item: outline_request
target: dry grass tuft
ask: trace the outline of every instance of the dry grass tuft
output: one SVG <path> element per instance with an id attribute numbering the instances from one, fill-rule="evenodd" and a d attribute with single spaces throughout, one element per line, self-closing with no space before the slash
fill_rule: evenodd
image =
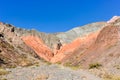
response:
<path id="1" fill-rule="evenodd" d="M 103 80 L 120 80 L 120 76 L 116 75 L 110 75 L 106 74 L 105 76 L 104 74 Z"/>
<path id="2" fill-rule="evenodd" d="M 5 75 L 9 73 L 10 72 L 2 68 L 0 68 L 0 75 Z"/>
<path id="3" fill-rule="evenodd" d="M 35 80 L 46 80 L 50 77 L 48 75 L 42 74 L 38 76 L 37 77 Z"/>

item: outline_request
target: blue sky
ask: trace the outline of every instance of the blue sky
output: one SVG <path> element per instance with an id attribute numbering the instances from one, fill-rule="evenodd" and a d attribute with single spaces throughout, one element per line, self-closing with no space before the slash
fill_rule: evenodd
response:
<path id="1" fill-rule="evenodd" d="M 120 17 L 120 0 L 0 0 L 0 21 L 12 24 L 18 27 L 29 29 L 35 29 L 39 31 L 50 33 L 59 32 L 63 32 L 75 27 L 80 26 L 82 26 L 89 23 L 101 21 L 105 21 L 109 20 L 112 16 L 117 15 L 119 15 Z"/>

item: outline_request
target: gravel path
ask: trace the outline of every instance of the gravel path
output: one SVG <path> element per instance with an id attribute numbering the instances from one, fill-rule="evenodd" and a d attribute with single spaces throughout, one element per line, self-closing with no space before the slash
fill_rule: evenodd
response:
<path id="1" fill-rule="evenodd" d="M 9 69 L 7 70 L 12 71 L 7 75 L 1 76 L 4 78 L 8 80 L 42 80 L 40 79 L 45 80 L 101 80 L 101 79 L 95 76 L 84 70 L 73 70 L 69 68 L 64 67 L 59 65 L 54 64 L 50 65 L 43 64 L 39 66 L 23 67 L 25 68 L 18 67 L 13 69 Z M 35 79 L 38 77 L 39 77 L 39 79 Z"/>

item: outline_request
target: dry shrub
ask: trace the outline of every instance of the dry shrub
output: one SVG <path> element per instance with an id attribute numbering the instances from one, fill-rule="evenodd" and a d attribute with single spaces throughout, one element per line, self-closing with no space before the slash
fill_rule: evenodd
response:
<path id="1" fill-rule="evenodd" d="M 49 76 L 44 74 L 42 74 L 38 76 L 37 77 L 35 80 L 47 80 Z"/>
<path id="2" fill-rule="evenodd" d="M 2 68 L 0 68 L 0 75 L 5 75 L 9 73 L 10 72 Z"/>
<path id="3" fill-rule="evenodd" d="M 120 74 L 119 76 L 117 75 L 111 75 L 105 74 L 103 78 L 103 80 L 120 80 Z"/>

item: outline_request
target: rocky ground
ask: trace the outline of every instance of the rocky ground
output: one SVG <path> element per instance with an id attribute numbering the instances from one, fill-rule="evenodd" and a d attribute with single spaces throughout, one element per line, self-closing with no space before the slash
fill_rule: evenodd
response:
<path id="1" fill-rule="evenodd" d="M 10 73 L 6 75 L 1 76 L 1 79 L 0 80 L 101 80 L 100 78 L 92 74 L 87 71 L 83 70 L 79 69 L 81 70 L 74 70 L 70 68 L 55 64 L 50 64 L 52 65 L 48 64 L 43 64 L 45 63 L 38 65 L 37 65 L 26 67 L 22 68 L 24 67 L 20 67 L 9 69 L 7 70 L 11 72 Z"/>

